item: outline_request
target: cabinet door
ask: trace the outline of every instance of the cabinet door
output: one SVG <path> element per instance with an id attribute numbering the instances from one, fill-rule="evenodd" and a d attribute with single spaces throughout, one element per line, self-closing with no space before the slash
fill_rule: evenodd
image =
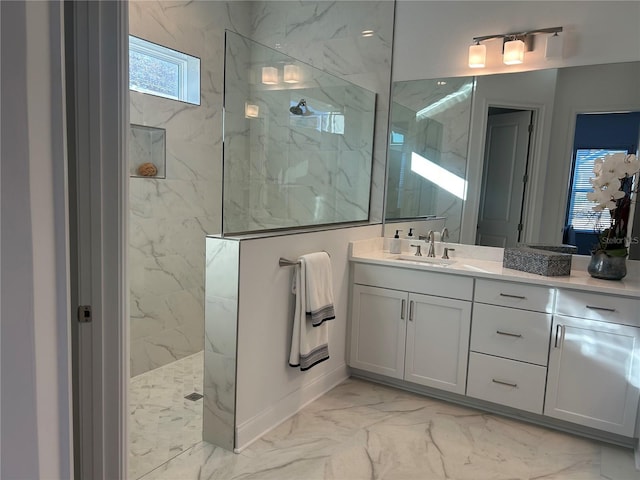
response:
<path id="1" fill-rule="evenodd" d="M 402 379 L 404 370 L 404 349 L 406 330 L 405 321 L 406 317 L 407 293 L 382 288 L 372 287 L 354 284 L 352 295 L 350 366 L 371 372 Z"/>
<path id="2" fill-rule="evenodd" d="M 546 396 L 544 413 L 549 416 L 629 437 L 633 436 L 639 396 L 639 384 L 640 328 L 557 315 L 554 318 L 550 353 Z"/>
<path id="3" fill-rule="evenodd" d="M 461 394 L 465 393 L 470 328 L 471 302 L 425 295 L 409 294 L 409 313 L 407 325 L 405 372 L 404 380 Z"/>

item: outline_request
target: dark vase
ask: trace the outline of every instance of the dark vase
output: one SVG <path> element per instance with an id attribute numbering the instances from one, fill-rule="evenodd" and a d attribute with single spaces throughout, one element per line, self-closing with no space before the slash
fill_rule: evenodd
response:
<path id="1" fill-rule="evenodd" d="M 627 273 L 626 264 L 626 256 L 609 256 L 603 251 L 599 251 L 592 254 L 590 262 L 588 266 L 588 273 L 595 278 L 609 280 L 620 280 L 625 277 Z"/>

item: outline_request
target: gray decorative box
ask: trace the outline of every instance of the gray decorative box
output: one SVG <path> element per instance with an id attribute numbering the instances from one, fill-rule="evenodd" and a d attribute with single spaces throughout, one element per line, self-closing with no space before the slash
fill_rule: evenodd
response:
<path id="1" fill-rule="evenodd" d="M 521 247 L 515 248 L 504 248 L 503 267 L 545 276 L 557 276 L 570 275 L 572 255 L 567 253 L 556 252 L 537 248 Z"/>

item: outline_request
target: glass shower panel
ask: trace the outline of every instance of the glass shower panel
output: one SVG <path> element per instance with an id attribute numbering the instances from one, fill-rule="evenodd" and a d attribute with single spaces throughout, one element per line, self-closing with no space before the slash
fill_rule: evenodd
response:
<path id="1" fill-rule="evenodd" d="M 372 160 L 375 94 L 233 32 L 226 32 L 225 70 L 223 231 L 224 235 L 241 233 L 368 220 Z"/>

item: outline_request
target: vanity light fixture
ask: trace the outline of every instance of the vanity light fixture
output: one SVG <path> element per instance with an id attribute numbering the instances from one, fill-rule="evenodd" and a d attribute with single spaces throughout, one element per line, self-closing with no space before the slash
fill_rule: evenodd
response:
<path id="1" fill-rule="evenodd" d="M 262 68 L 262 83 L 268 85 L 274 85 L 278 83 L 278 72 L 277 68 L 268 66 Z"/>
<path id="2" fill-rule="evenodd" d="M 361 33 L 362 37 L 372 37 L 374 34 L 374 30 L 363 30 Z"/>
<path id="3" fill-rule="evenodd" d="M 300 70 L 298 66 L 292 64 L 288 64 L 284 66 L 283 80 L 285 83 L 289 83 L 293 84 L 295 83 L 299 83 L 300 79 Z"/>
<path id="4" fill-rule="evenodd" d="M 486 64 L 486 46 L 481 42 L 494 39 L 502 39 L 503 43 L 503 63 L 507 65 L 514 65 L 523 63 L 525 51 L 533 51 L 534 47 L 534 36 L 538 34 L 554 34 L 547 39 L 547 42 L 551 41 L 552 46 L 554 42 L 560 43 L 560 47 L 555 46 L 547 47 L 547 53 L 551 49 L 551 53 L 544 54 L 546 58 L 552 58 L 548 55 L 558 55 L 557 51 L 562 49 L 561 38 L 557 34 L 563 31 L 563 27 L 552 27 L 527 31 L 483 36 L 473 38 L 473 43 L 469 48 L 468 64 L 470 68 L 483 68 Z"/>

